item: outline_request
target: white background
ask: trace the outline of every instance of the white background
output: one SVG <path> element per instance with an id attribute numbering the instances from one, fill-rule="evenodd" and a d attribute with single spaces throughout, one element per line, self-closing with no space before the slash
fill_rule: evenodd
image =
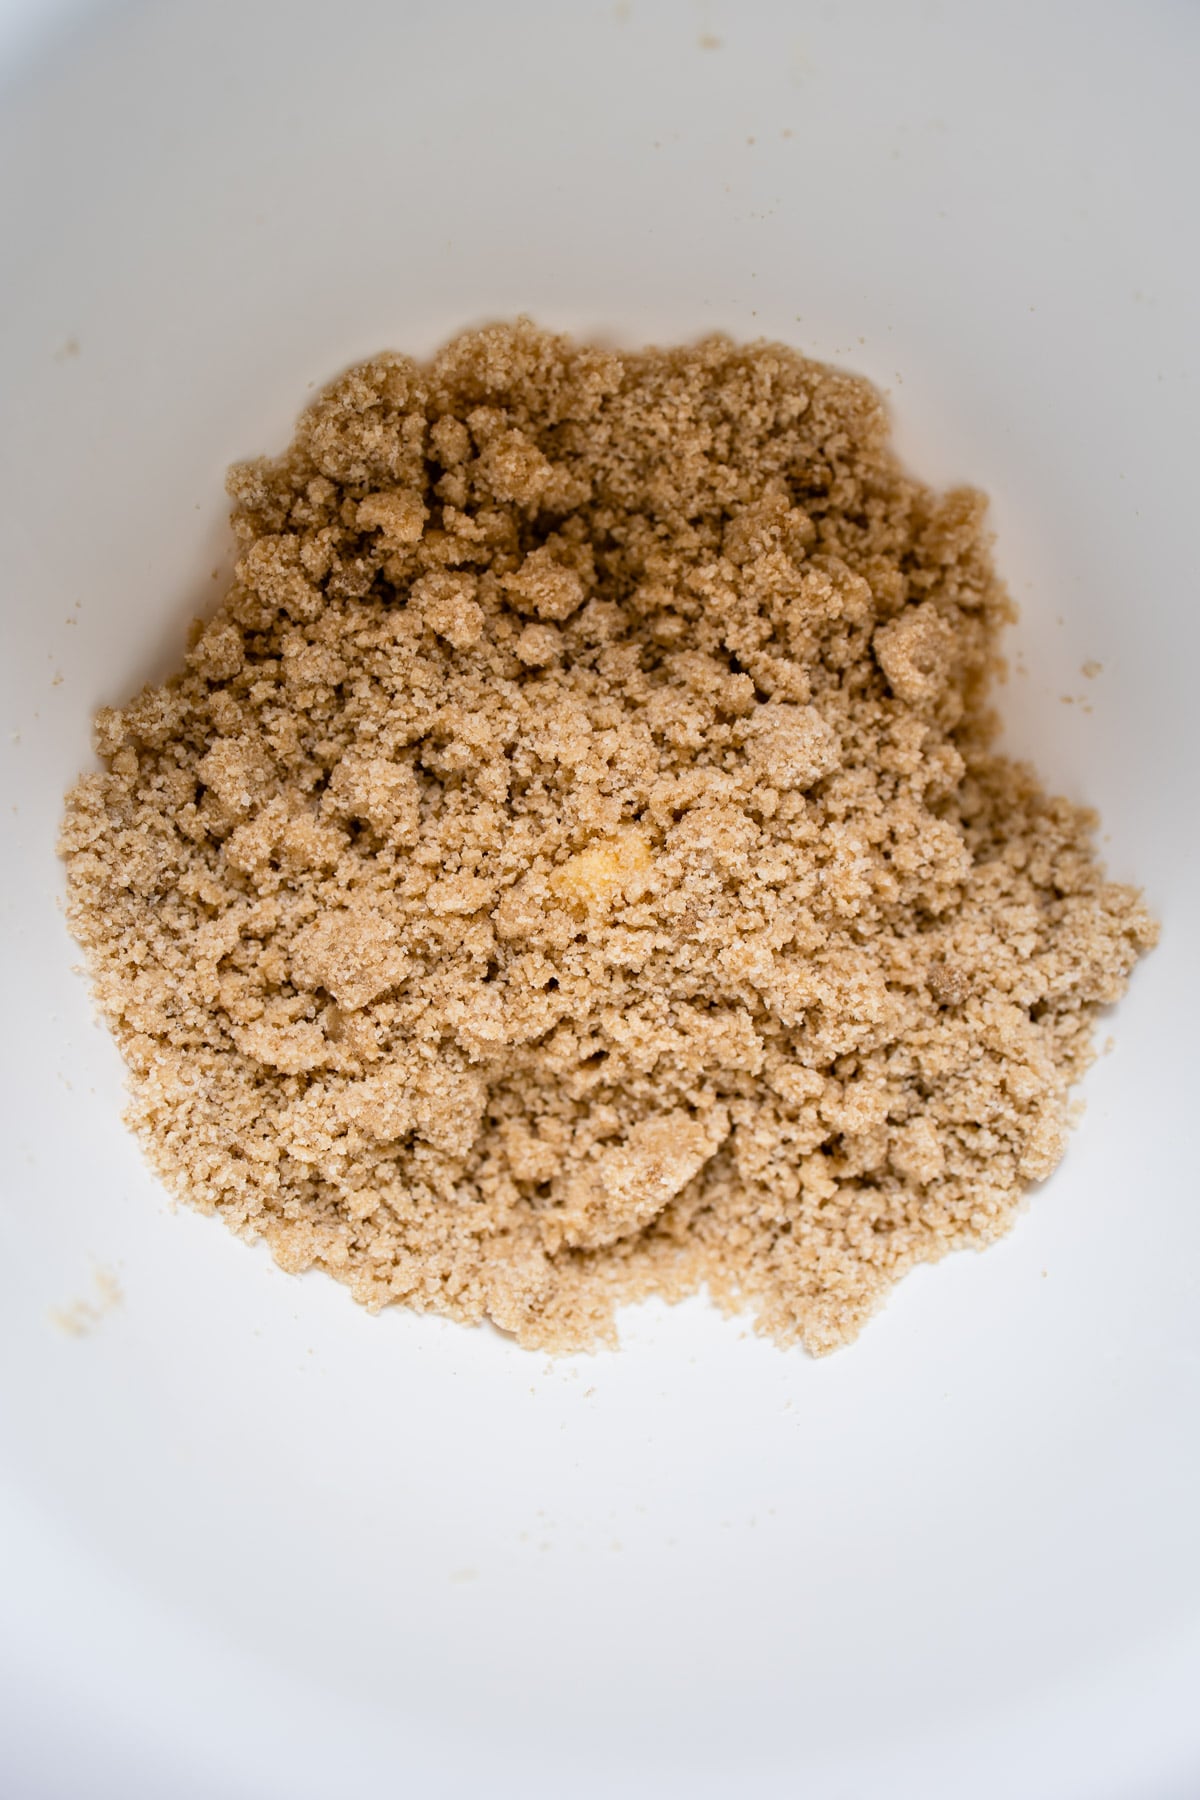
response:
<path id="1" fill-rule="evenodd" d="M 760 1794 L 788 1800 L 1184 1800 L 1200 1791 L 1200 1656 L 1196 862 L 1197 124 L 1200 12 L 1183 4 L 457 4 L 224 1 L 0 14 L 0 606 L 0 918 L 6 1025 L 0 1044 L 0 1791 L 14 1800 L 304 1800 L 328 1794 L 554 1796 Z M 288 1279 L 209 1220 L 170 1212 L 120 1125 L 120 1067 L 71 968 L 53 849 L 61 791 L 88 756 L 90 710 L 169 670 L 227 560 L 221 474 L 232 457 L 281 447 L 311 384 L 383 345 L 426 352 L 457 327 L 524 309 L 548 324 L 634 343 L 710 330 L 774 335 L 868 373 L 890 392 L 903 452 L 931 480 L 973 479 L 992 492 L 1001 565 L 1023 610 L 1004 704 L 1011 741 L 1064 790 L 1101 806 L 1112 872 L 1145 883 L 1165 933 L 1118 1013 L 1066 1163 L 1002 1246 L 914 1276 L 855 1347 L 821 1363 L 762 1342 L 699 1302 L 626 1314 L 621 1353 L 547 1364 L 490 1333 L 359 1310 L 329 1281 Z M 98 1314 L 80 1336 L 60 1323 L 81 1300 Z"/>

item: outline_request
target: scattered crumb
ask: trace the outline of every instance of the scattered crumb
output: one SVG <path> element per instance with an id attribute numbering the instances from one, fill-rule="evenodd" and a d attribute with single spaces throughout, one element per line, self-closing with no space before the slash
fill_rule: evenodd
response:
<path id="1" fill-rule="evenodd" d="M 51 681 L 51 687 L 57 687 L 63 683 L 64 678 L 61 671 L 55 671 Z"/>
<path id="2" fill-rule="evenodd" d="M 69 1335 L 79 1337 L 88 1335 L 105 1317 L 123 1302 L 123 1293 L 116 1275 L 108 1268 L 96 1267 L 93 1277 L 95 1292 L 95 1299 L 80 1298 L 63 1308 L 53 1310 L 50 1315 L 53 1322 Z"/>
<path id="3" fill-rule="evenodd" d="M 1093 659 L 1089 659 L 1082 664 L 1081 672 L 1084 677 L 1090 680 L 1100 675 L 1103 669 L 1103 664 Z"/>
<path id="4" fill-rule="evenodd" d="M 716 50 L 722 47 L 723 40 L 717 35 L 710 32 L 704 32 L 699 35 L 697 41 L 700 48 L 706 50 Z"/>
<path id="5" fill-rule="evenodd" d="M 73 360 L 80 355 L 80 345 L 76 337 L 71 336 L 54 352 L 54 360 L 59 363 Z"/>
<path id="6" fill-rule="evenodd" d="M 865 382 L 768 343 L 618 353 L 550 336 L 525 322 L 462 335 L 425 366 L 387 353 L 350 371 L 314 400 L 285 455 L 231 470 L 237 576 L 172 680 L 96 717 L 103 766 L 69 794 L 63 831 L 71 922 L 130 1073 L 130 1122 L 171 1191 L 268 1244 L 284 1269 L 326 1268 L 370 1308 L 396 1301 L 468 1322 L 489 1318 L 524 1344 L 559 1351 L 613 1340 L 615 1304 L 653 1291 L 675 1298 L 704 1284 L 722 1306 L 749 1308 L 760 1328 L 823 1353 L 851 1339 L 894 1281 L 915 1264 L 998 1236 L 1063 1153 L 1069 1090 L 1089 1062 L 1096 1010 L 1114 1000 L 1157 929 L 1133 890 L 1106 882 L 1092 845 L 1093 818 L 993 751 L 988 693 L 1010 604 L 992 569 L 983 497 L 968 488 L 936 495 L 896 465 L 880 396 Z"/>

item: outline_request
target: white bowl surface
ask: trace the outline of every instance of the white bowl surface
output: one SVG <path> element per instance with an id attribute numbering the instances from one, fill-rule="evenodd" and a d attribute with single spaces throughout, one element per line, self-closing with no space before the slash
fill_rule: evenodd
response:
<path id="1" fill-rule="evenodd" d="M 811 1795 L 820 1800 L 1181 1800 L 1200 1791 L 1200 1353 L 1197 1089 L 1198 252 L 1200 12 L 1179 4 L 614 4 L 184 1 L 108 8 L 8 38 L 0 114 L 0 532 L 4 1157 L 0 1222 L 0 1790 L 17 1798 L 300 1800 L 355 1791 L 438 1796 Z M 281 447 L 310 385 L 383 345 L 424 353 L 463 325 L 526 310 L 544 323 L 631 344 L 721 329 L 779 337 L 869 374 L 891 393 L 901 449 L 923 476 L 991 491 L 1002 567 L 1023 610 L 1005 702 L 1011 739 L 1061 790 L 1100 806 L 1112 873 L 1144 883 L 1165 931 L 1118 1012 L 1066 1162 L 1001 1246 L 913 1276 L 856 1346 L 822 1363 L 773 1347 L 699 1301 L 626 1313 L 621 1352 L 548 1363 L 499 1337 L 395 1312 L 371 1319 L 327 1279 L 291 1280 L 207 1219 L 171 1211 L 120 1123 L 121 1066 L 72 967 L 53 848 L 63 788 L 89 759 L 89 714 L 170 668 L 228 557 L 221 475 L 231 458 Z"/>

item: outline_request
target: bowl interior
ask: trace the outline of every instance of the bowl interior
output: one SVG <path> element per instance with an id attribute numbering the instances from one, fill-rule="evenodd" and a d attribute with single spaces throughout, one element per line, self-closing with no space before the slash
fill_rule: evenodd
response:
<path id="1" fill-rule="evenodd" d="M 946 1794 L 1165 1795 L 1200 1770 L 1200 1735 L 1184 1697 L 1200 1666 L 1196 1286 L 1200 1236 L 1188 1147 L 1198 980 L 1195 934 L 1193 541 L 1196 234 L 1185 229 L 1198 136 L 1188 92 L 1198 21 L 1181 8 L 644 5 L 457 7 L 185 4 L 102 9 L 12 74 L 0 110 L 0 463 L 3 497 L 3 934 L 8 970 L 1 1334 L 9 1377 L 0 1396 L 10 1759 L 37 1793 L 97 1792 L 308 1796 L 392 1768 L 439 1794 L 485 1778 L 500 1793 L 717 1792 L 753 1776 L 779 1792 Z M 63 788 L 89 760 L 89 714 L 175 666 L 189 618 L 212 604 L 230 564 L 221 476 L 230 459 L 282 447 L 310 386 L 381 346 L 426 353 L 462 325 L 523 311 L 550 325 L 633 344 L 715 330 L 776 337 L 870 375 L 890 394 L 902 453 L 932 482 L 974 481 L 992 495 L 1000 565 L 1022 610 L 1003 702 L 1009 742 L 1063 791 L 1100 807 L 1111 872 L 1143 884 L 1166 929 L 1120 1010 L 1065 1163 L 1000 1247 L 912 1276 L 856 1346 L 820 1364 L 765 1343 L 699 1301 L 626 1313 L 621 1352 L 547 1363 L 500 1338 L 394 1312 L 369 1319 L 328 1281 L 288 1279 L 209 1220 L 171 1212 L 120 1124 L 121 1076 L 62 929 L 54 843 Z M 52 1728 L 69 1693 L 77 1730 Z"/>

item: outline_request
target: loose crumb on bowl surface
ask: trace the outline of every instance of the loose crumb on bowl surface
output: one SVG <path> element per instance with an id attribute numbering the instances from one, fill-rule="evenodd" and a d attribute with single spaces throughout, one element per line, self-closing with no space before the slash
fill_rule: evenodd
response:
<path id="1" fill-rule="evenodd" d="M 1096 1011 L 1116 999 L 1157 930 L 1135 890 L 1107 882 L 1093 849 L 1094 815 L 1045 793 L 1031 769 L 994 754 L 987 693 L 1010 606 L 994 572 L 979 493 L 934 494 L 896 464 L 882 401 L 869 384 L 774 344 L 703 343 L 629 354 L 575 343 L 522 322 L 462 334 L 425 365 L 388 353 L 348 371 L 310 406 L 286 455 L 231 470 L 237 580 L 173 679 L 96 718 L 103 768 L 70 792 L 62 836 L 71 924 L 130 1072 L 132 1127 L 170 1189 L 270 1247 L 285 1269 L 323 1266 L 372 1308 L 392 1301 L 502 1327 L 528 1346 L 566 1350 L 611 1340 L 617 1302 L 704 1286 L 774 1335 L 822 1353 L 848 1341 L 906 1269 L 1006 1231 L 1024 1192 L 1061 1158 L 1069 1090 L 1090 1060 Z"/>

